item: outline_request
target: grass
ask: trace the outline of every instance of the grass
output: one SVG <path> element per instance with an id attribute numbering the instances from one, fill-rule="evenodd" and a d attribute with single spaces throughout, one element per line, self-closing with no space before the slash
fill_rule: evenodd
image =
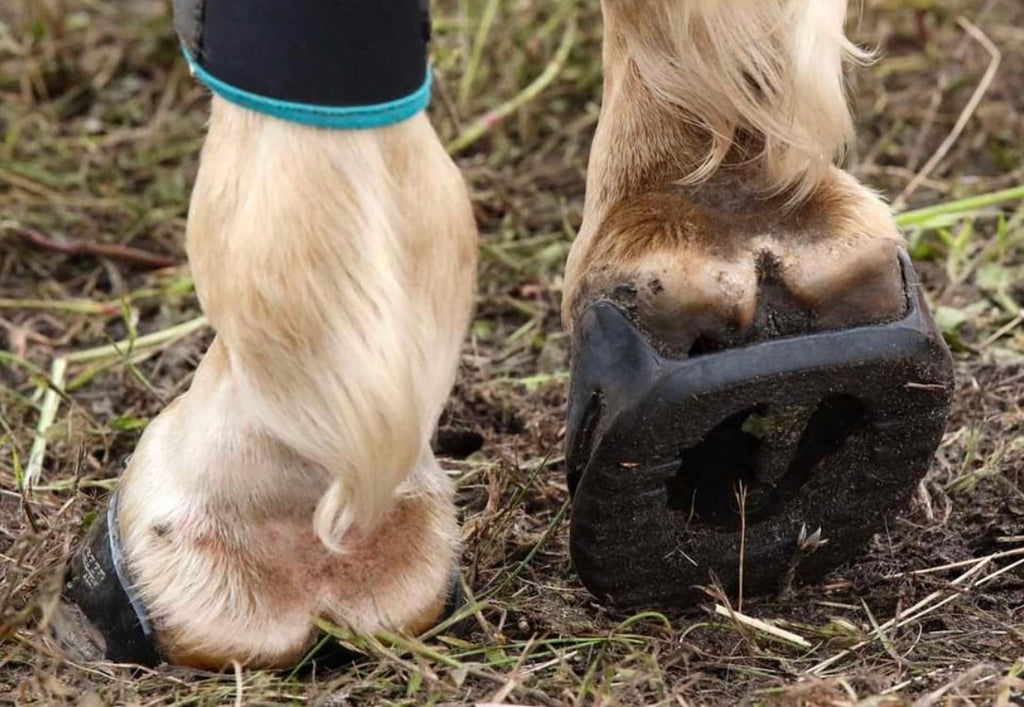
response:
<path id="1" fill-rule="evenodd" d="M 883 49 L 881 60 L 855 77 L 860 139 L 850 169 L 894 200 L 938 322 L 956 355 L 960 391 L 947 434 L 911 506 L 851 564 L 784 600 L 723 596 L 710 587 L 706 603 L 672 614 L 623 614 L 598 605 L 578 584 L 568 560 L 562 437 L 569 348 L 558 318 L 562 265 L 581 218 L 586 157 L 600 102 L 599 16 L 595 4 L 558 0 L 449 0 L 436 4 L 434 124 L 466 174 L 482 235 L 479 300 L 460 376 L 440 434 L 480 433 L 485 447 L 466 459 L 445 459 L 459 487 L 471 632 L 460 637 L 340 637 L 372 658 L 346 671 L 326 675 L 235 670 L 217 676 L 170 668 L 141 672 L 61 661 L 36 630 L 41 604 L 73 542 L 98 510 L 145 423 L 186 386 L 211 334 L 204 325 L 184 260 L 182 234 L 206 113 L 206 95 L 186 74 L 163 1 L 15 0 L 0 6 L 0 502 L 0 698 L 20 703 L 259 704 L 458 704 L 487 701 L 526 704 L 1012 704 L 1024 699 L 1024 490 L 1024 326 L 1024 117 L 1024 7 L 985 0 L 884 0 L 866 7 L 855 35 Z"/>

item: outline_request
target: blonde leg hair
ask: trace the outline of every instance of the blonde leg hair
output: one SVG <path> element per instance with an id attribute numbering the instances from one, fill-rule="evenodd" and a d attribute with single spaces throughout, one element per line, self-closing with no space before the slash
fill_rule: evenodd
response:
<path id="1" fill-rule="evenodd" d="M 322 542 L 339 551 L 350 526 L 372 531 L 424 450 L 452 383 L 460 345 L 468 321 L 475 257 L 471 235 L 474 231 L 460 174 L 446 157 L 422 114 L 405 124 L 371 131 L 324 131 L 274 120 L 215 99 L 210 130 L 190 212 L 188 251 L 202 303 L 227 350 L 242 407 L 254 422 L 300 456 L 328 472 L 333 480 L 315 512 L 315 525 Z M 456 257 L 431 256 L 430 252 L 456 252 Z"/>
<path id="2" fill-rule="evenodd" d="M 845 38 L 843 27 L 847 11 L 846 0 L 607 0 L 642 82 L 658 100 L 682 110 L 693 123 L 706 132 L 708 150 L 682 182 L 691 184 L 707 180 L 720 167 L 741 136 L 754 136 L 757 146 L 748 158 L 762 165 L 763 186 L 772 193 L 792 188 L 792 201 L 798 201 L 810 194 L 853 137 L 853 123 L 846 99 L 843 76 L 843 61 L 868 59 L 868 55 Z"/>

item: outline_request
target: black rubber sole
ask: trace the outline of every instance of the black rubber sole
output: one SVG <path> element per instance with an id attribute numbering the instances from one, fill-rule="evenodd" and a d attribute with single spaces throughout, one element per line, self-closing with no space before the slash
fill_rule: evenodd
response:
<path id="1" fill-rule="evenodd" d="M 912 495 L 942 436 L 954 388 L 952 359 L 925 305 L 909 258 L 901 253 L 908 304 L 906 316 L 898 322 L 768 341 L 683 360 L 663 359 L 620 310 L 607 301 L 592 304 L 576 324 L 567 434 L 567 466 L 573 500 L 570 536 L 571 557 L 583 584 L 601 601 L 625 607 L 680 607 L 696 602 L 713 577 L 729 592 L 738 584 L 741 534 L 744 541 L 743 586 L 746 594 L 763 594 L 817 579 L 854 555 Z M 809 536 L 820 528 L 823 544 L 797 547 L 802 530 Z"/>

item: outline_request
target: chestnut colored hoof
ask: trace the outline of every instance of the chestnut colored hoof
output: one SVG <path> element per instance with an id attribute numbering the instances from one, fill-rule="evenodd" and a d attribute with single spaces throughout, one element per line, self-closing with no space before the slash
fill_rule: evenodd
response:
<path id="1" fill-rule="evenodd" d="M 902 321 L 767 341 L 696 357 L 673 360 L 660 356 L 619 309 L 602 300 L 586 309 L 576 324 L 567 434 L 568 481 L 573 497 L 570 544 L 573 562 L 584 584 L 599 600 L 626 607 L 684 606 L 699 599 L 713 572 L 727 592 L 735 590 L 739 574 L 741 523 L 745 518 L 744 587 L 747 594 L 769 593 L 790 582 L 811 582 L 852 557 L 912 495 L 942 436 L 954 389 L 952 360 L 919 292 L 919 284 L 908 256 L 900 253 L 908 305 Z M 796 552 L 802 527 L 811 535 L 820 527 L 823 544 Z M 742 516 L 738 488 L 746 489 Z"/>

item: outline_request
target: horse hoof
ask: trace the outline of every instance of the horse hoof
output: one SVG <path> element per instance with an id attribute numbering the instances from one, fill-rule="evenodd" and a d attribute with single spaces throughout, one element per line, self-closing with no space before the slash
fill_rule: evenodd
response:
<path id="1" fill-rule="evenodd" d="M 573 495 L 570 540 L 572 560 L 584 585 L 600 600 L 623 607 L 675 607 L 694 603 L 714 578 L 727 591 L 735 591 L 742 573 L 745 594 L 761 594 L 788 588 L 789 583 L 813 581 L 852 557 L 912 495 L 942 436 L 954 388 L 952 359 L 927 309 L 908 255 L 900 253 L 908 309 L 900 321 L 766 341 L 704 355 L 671 360 L 658 354 L 628 317 L 609 301 L 594 302 L 582 313 L 575 328 L 567 436 L 568 483 Z"/>
<path id="2" fill-rule="evenodd" d="M 108 507 L 87 532 L 65 571 L 61 595 L 47 619 L 50 634 L 67 657 L 83 661 L 104 661 L 150 667 L 172 660 L 161 653 L 147 608 L 125 567 L 117 521 L 118 495 L 115 491 Z M 302 666 L 332 670 L 346 667 L 363 656 L 333 641 L 316 640 L 311 644 L 312 650 L 303 657 Z M 462 591 L 461 573 L 456 563 L 450 574 L 446 601 L 437 622 L 450 633 L 465 631 L 468 619 L 459 615 L 467 603 Z M 230 665 L 230 658 L 225 658 L 223 665 Z"/>

